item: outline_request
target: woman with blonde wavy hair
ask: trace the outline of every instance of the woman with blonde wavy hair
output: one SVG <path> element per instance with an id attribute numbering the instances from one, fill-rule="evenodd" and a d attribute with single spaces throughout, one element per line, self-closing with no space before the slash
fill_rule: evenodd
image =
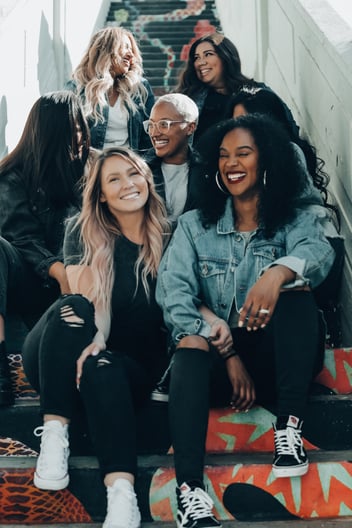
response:
<path id="1" fill-rule="evenodd" d="M 126 146 L 138 151 L 151 147 L 149 138 L 143 128 L 143 121 L 148 118 L 154 102 L 154 96 L 149 83 L 143 76 L 142 57 L 135 39 L 131 32 L 121 27 L 107 27 L 100 30 L 93 35 L 85 52 L 80 62 L 72 74 L 72 78 L 67 84 L 67 88 L 77 92 L 81 96 L 84 106 L 86 115 L 90 126 L 92 147 L 99 149 L 115 146 Z"/>
<path id="2" fill-rule="evenodd" d="M 72 294 L 64 295 L 53 304 L 29 334 L 23 348 L 25 371 L 32 386 L 39 392 L 44 424 L 35 430 L 35 434 L 41 437 L 41 446 L 33 482 L 39 489 L 58 490 L 68 486 L 69 424 L 83 404 L 90 434 L 107 491 L 107 513 L 103 528 L 139 528 L 141 518 L 134 489 L 134 481 L 137 470 L 136 425 L 136 412 L 148 398 L 167 361 L 165 336 L 161 311 L 155 300 L 156 274 L 168 236 L 169 228 L 163 203 L 155 191 L 151 171 L 139 155 L 121 146 L 98 152 L 89 171 L 83 194 L 83 205 L 80 214 L 70 220 L 66 228 L 64 247 L 65 264 Z"/>

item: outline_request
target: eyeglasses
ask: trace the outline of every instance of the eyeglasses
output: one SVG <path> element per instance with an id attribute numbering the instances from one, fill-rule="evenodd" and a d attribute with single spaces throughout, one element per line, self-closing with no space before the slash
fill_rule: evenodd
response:
<path id="1" fill-rule="evenodd" d="M 143 126 L 146 133 L 149 134 L 154 130 L 154 126 L 161 133 L 165 133 L 169 132 L 170 128 L 171 125 L 177 123 L 183 123 L 187 122 L 183 120 L 182 121 L 163 119 L 156 122 L 150 121 L 152 120 L 147 120 L 143 122 Z"/>

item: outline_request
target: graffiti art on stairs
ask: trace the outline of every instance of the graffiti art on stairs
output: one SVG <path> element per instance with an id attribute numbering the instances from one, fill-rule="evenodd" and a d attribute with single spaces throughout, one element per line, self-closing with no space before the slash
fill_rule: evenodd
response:
<path id="1" fill-rule="evenodd" d="M 0 467 L 0 525 L 9 524 L 31 524 L 36 526 L 46 523 L 87 523 L 93 521 L 79 500 L 67 489 L 55 492 L 39 490 L 33 484 L 33 468 L 16 469 Z M 38 454 L 20 442 L 7 438 L 0 438 L 0 456 L 35 456 Z"/>

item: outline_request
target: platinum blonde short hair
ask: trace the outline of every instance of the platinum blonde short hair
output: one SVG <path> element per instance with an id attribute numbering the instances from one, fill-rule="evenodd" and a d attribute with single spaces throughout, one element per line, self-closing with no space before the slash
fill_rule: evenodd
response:
<path id="1" fill-rule="evenodd" d="M 155 103 L 154 106 L 156 106 L 160 103 L 168 103 L 172 104 L 183 117 L 186 122 L 192 123 L 194 122 L 197 126 L 199 115 L 199 111 L 197 106 L 195 102 L 191 98 L 186 95 L 179 93 L 171 93 L 160 96 Z"/>

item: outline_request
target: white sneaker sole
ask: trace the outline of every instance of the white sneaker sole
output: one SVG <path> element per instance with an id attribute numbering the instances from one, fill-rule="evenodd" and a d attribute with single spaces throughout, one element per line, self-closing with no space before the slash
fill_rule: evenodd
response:
<path id="1" fill-rule="evenodd" d="M 69 476 L 68 474 L 64 477 L 60 479 L 45 479 L 41 478 L 35 471 L 33 481 L 34 486 L 38 488 L 39 489 L 45 490 L 56 491 L 64 489 L 68 486 L 69 482 Z"/>
<path id="2" fill-rule="evenodd" d="M 162 394 L 155 392 L 154 394 L 152 391 L 150 398 L 152 401 L 165 402 L 167 403 L 169 400 L 169 395 L 167 394 Z"/>
<path id="3" fill-rule="evenodd" d="M 278 467 L 272 466 L 272 470 L 275 477 L 278 478 L 293 477 L 302 476 L 304 475 L 308 472 L 309 466 L 308 460 L 305 464 L 295 467 Z"/>

